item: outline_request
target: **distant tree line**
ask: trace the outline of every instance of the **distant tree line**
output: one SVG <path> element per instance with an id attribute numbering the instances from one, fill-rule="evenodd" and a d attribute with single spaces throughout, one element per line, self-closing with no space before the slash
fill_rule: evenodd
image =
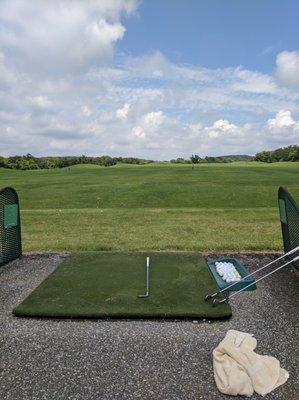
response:
<path id="1" fill-rule="evenodd" d="M 233 155 L 214 157 L 206 157 L 202 158 L 195 154 L 191 156 L 189 160 L 185 160 L 181 158 L 175 160 L 171 160 L 171 162 L 176 163 L 190 163 L 194 164 L 205 163 L 225 163 L 237 161 L 255 161 L 271 163 L 276 162 L 292 161 L 291 162 L 299 161 L 299 145 L 290 145 L 290 146 L 279 148 L 275 150 L 271 151 L 264 151 L 258 153 L 253 157 L 246 155 Z"/>
<path id="2" fill-rule="evenodd" d="M 197 155 L 192 155 L 190 158 L 190 159 L 193 164 L 206 163 L 227 163 L 232 162 L 234 161 L 226 157 L 221 156 L 217 157 L 207 156 L 202 158 Z"/>
<path id="3" fill-rule="evenodd" d="M 113 158 L 115 159 L 117 163 L 133 164 L 140 165 L 152 163 L 155 161 L 153 160 L 149 160 L 132 157 L 117 157 Z"/>
<path id="4" fill-rule="evenodd" d="M 257 153 L 254 158 L 255 161 L 265 162 L 270 163 L 284 161 L 299 161 L 299 146 L 297 145 L 291 145 L 286 147 L 275 149 L 277 150 L 269 151 L 265 151 Z"/>
<path id="5" fill-rule="evenodd" d="M 97 157 L 89 157 L 84 155 L 80 156 L 51 157 L 35 157 L 30 154 L 20 156 L 13 156 L 5 158 L 0 155 L 0 167 L 23 170 L 46 169 L 60 168 L 69 167 L 73 165 L 82 164 L 93 164 L 107 167 L 115 165 L 118 163 L 137 164 L 144 164 L 149 163 L 154 161 L 130 157 L 126 158 L 120 157 L 112 157 L 105 155 Z"/>
<path id="6" fill-rule="evenodd" d="M 252 160 L 253 157 L 246 155 L 233 155 L 223 156 L 213 157 L 211 156 L 201 157 L 195 154 L 190 157 L 190 159 L 179 158 L 170 160 L 171 163 L 180 164 L 189 164 L 210 163 L 228 163 L 236 161 L 248 161 Z"/>
<path id="7" fill-rule="evenodd" d="M 20 156 L 16 156 L 4 157 L 0 156 L 0 167 L 23 170 L 44 169 L 48 169 L 69 167 L 73 165 L 82 164 L 93 164 L 108 167 L 120 163 L 140 165 L 154 162 L 153 160 L 149 160 L 132 157 L 111 157 L 107 155 L 96 157 L 91 157 L 83 155 L 79 156 L 47 157 L 35 157 L 30 154 Z M 180 158 L 170 160 L 171 163 L 178 164 L 222 163 L 228 163 L 236 161 L 249 161 L 251 160 L 270 163 L 284 161 L 299 161 L 299 145 L 292 145 L 271 151 L 265 151 L 257 153 L 254 157 L 246 155 L 233 155 L 214 157 L 201 157 L 195 154 L 188 159 Z"/>

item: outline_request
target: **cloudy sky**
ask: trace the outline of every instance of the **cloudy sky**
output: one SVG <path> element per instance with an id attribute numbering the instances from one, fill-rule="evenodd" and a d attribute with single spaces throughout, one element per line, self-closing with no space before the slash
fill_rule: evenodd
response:
<path id="1" fill-rule="evenodd" d="M 103 154 L 164 159 L 182 156 L 188 158 L 193 152 L 201 155 L 252 154 L 261 150 L 299 143 L 299 4 L 297 0 L 254 0 L 248 1 L 228 0 L 99 0 L 0 0 L 0 155 L 9 155 L 31 153 L 35 155 L 99 155 Z"/>

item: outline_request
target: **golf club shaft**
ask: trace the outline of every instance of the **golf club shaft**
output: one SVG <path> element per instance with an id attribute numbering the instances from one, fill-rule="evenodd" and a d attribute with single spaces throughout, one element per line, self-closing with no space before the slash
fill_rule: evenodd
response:
<path id="1" fill-rule="evenodd" d="M 229 296 L 227 297 L 225 301 L 229 300 L 238 294 L 244 291 L 258 282 L 259 282 L 273 274 L 281 269 L 294 262 L 299 260 L 299 256 L 298 256 L 284 264 L 265 275 L 254 282 L 241 289 L 240 290 L 235 292 Z"/>
<path id="2" fill-rule="evenodd" d="M 236 281 L 232 283 L 228 286 L 210 295 L 210 298 L 212 298 L 234 286 L 238 283 L 242 282 L 243 281 L 247 278 L 268 267 L 271 265 L 272 265 L 279 261 L 285 257 L 294 253 L 299 250 L 299 246 L 295 248 L 284 254 L 278 258 L 272 261 L 264 266 L 260 268 L 259 268 L 251 273 L 250 273 L 243 277 L 238 281 Z"/>
<path id="3" fill-rule="evenodd" d="M 146 293 L 148 297 L 149 294 L 149 267 L 150 269 L 149 262 L 149 258 L 147 257 L 146 275 Z"/>
<path id="4" fill-rule="evenodd" d="M 150 262 L 149 257 L 147 257 L 146 262 L 146 292 L 147 293 L 137 296 L 141 298 L 148 297 L 149 295 L 149 282 L 150 266 Z"/>

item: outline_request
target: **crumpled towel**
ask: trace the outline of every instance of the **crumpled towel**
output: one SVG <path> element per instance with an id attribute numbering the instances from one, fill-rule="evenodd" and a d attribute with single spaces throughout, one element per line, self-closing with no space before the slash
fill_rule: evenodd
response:
<path id="1" fill-rule="evenodd" d="M 250 334 L 233 330 L 229 330 L 225 337 L 213 351 L 213 355 L 214 377 L 218 388 L 222 393 L 235 396 L 240 395 L 244 395 L 250 397 L 254 391 L 263 396 L 286 382 L 289 376 L 288 372 L 280 367 L 279 361 L 274 357 L 258 355 L 254 351 L 257 345 L 256 339 Z"/>

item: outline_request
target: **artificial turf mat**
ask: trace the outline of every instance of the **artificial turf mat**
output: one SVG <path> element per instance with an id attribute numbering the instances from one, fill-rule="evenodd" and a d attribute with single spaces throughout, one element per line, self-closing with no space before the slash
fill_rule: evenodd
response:
<path id="1" fill-rule="evenodd" d="M 113 317 L 124 318 L 153 317 L 194 318 L 200 317 L 209 318 L 227 317 L 231 315 L 231 309 L 226 303 L 213 308 L 210 302 L 204 302 L 204 294 L 213 292 L 217 289 L 202 255 L 194 253 L 178 253 L 152 252 L 140 253 L 82 252 L 74 253 L 59 265 L 53 273 L 47 278 L 19 305 L 13 311 L 14 315 L 21 316 L 44 317 L 77 317 L 88 318 Z M 150 256 L 150 298 L 138 298 L 137 295 L 145 292 L 145 274 L 146 256 Z"/>

